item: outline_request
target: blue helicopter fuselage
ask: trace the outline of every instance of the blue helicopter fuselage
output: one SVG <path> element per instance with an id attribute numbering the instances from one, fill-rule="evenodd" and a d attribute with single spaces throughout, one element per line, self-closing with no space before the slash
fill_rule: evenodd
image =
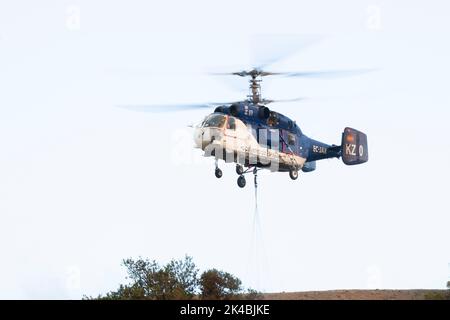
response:
<path id="1" fill-rule="evenodd" d="M 284 153 L 293 154 L 305 159 L 306 162 L 302 169 L 304 171 L 313 171 L 315 168 L 315 161 L 328 158 L 341 157 L 341 150 L 340 146 L 330 145 L 310 138 L 305 135 L 295 121 L 282 114 L 270 110 L 267 106 L 256 105 L 250 102 L 235 103 L 230 106 L 220 106 L 216 108 L 214 112 L 233 116 L 241 120 L 247 127 L 252 129 L 252 133 L 259 143 L 263 143 L 270 149 L 275 143 L 280 152 Z M 275 137 L 270 134 L 264 135 L 265 141 L 261 141 L 260 132 L 265 130 L 278 132 Z"/>

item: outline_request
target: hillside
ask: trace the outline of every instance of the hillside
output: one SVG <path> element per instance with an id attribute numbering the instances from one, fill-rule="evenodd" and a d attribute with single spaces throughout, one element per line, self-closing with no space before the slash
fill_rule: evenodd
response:
<path id="1" fill-rule="evenodd" d="M 417 300 L 432 299 L 437 296 L 445 296 L 447 290 L 431 290 L 416 289 L 412 290 L 341 290 L 319 291 L 297 292 L 267 293 L 263 295 L 263 299 L 286 300 Z"/>

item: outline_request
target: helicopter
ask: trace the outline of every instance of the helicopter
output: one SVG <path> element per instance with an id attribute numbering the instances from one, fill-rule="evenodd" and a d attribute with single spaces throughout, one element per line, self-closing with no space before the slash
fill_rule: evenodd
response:
<path id="1" fill-rule="evenodd" d="M 220 179 L 223 174 L 218 165 L 218 159 L 236 163 L 237 183 L 240 188 L 246 187 L 246 180 L 244 174 L 252 171 L 255 176 L 255 186 L 257 171 L 261 169 L 267 169 L 277 172 L 288 172 L 291 179 L 296 180 L 301 172 L 313 172 L 316 168 L 316 161 L 331 158 L 342 158 L 345 165 L 355 165 L 364 163 L 368 161 L 368 148 L 367 135 L 362 132 L 347 126 L 343 131 L 340 145 L 331 145 L 312 139 L 305 135 L 295 121 L 284 115 L 268 108 L 268 104 L 275 102 L 297 101 L 301 99 L 283 100 L 270 100 L 261 98 L 261 87 L 262 77 L 284 74 L 277 72 L 269 72 L 254 68 L 248 71 L 233 72 L 229 74 L 244 77 L 249 77 L 249 85 L 250 93 L 245 100 L 216 106 L 214 112 L 210 114 L 199 124 L 194 127 L 194 137 L 195 147 L 203 150 L 205 156 L 215 157 L 215 176 Z M 302 76 L 307 73 L 289 73 L 290 76 Z"/>
<path id="2" fill-rule="evenodd" d="M 171 112 L 181 110 L 215 108 L 213 112 L 206 116 L 199 124 L 192 126 L 193 132 L 194 147 L 202 150 L 205 157 L 213 157 L 215 161 L 215 176 L 219 179 L 224 175 L 218 164 L 220 159 L 228 163 L 236 163 L 237 184 L 240 188 L 244 188 L 246 184 L 245 174 L 253 172 L 255 187 L 257 186 L 257 171 L 267 169 L 273 172 L 288 172 L 291 179 L 296 180 L 299 176 L 300 171 L 306 173 L 316 170 L 316 161 L 333 158 L 341 158 L 345 165 L 358 165 L 368 161 L 368 149 L 367 134 L 350 127 L 345 127 L 341 136 L 341 143 L 338 145 L 321 142 L 305 135 L 294 120 L 276 111 L 270 109 L 267 105 L 280 102 L 292 102 L 302 100 L 302 98 L 282 100 L 264 99 L 261 94 L 261 84 L 264 77 L 271 76 L 304 77 L 321 77 L 350 76 L 373 71 L 373 69 L 289 72 L 272 72 L 263 70 L 262 66 L 236 72 L 216 73 L 212 75 L 249 77 L 249 93 L 244 100 L 224 103 L 184 104 L 157 106 L 125 106 L 125 108 L 137 111 L 152 111 L 159 110 Z"/>

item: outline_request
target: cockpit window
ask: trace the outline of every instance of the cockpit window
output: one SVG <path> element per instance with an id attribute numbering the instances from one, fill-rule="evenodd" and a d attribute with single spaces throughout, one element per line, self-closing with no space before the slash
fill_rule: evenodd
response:
<path id="1" fill-rule="evenodd" d="M 236 125 L 235 120 L 233 117 L 229 117 L 228 120 L 227 129 L 235 130 L 236 129 Z"/>
<path id="2" fill-rule="evenodd" d="M 218 127 L 220 128 L 224 126 L 225 122 L 226 119 L 224 115 L 217 114 L 213 114 L 209 116 L 208 116 L 206 120 L 204 121 L 203 126 L 204 127 Z"/>

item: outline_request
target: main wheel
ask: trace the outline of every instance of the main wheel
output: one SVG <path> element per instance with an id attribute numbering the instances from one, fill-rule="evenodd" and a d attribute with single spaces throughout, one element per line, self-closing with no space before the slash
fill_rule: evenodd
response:
<path id="1" fill-rule="evenodd" d="M 289 175 L 292 180 L 296 180 L 298 177 L 298 170 L 294 169 L 292 169 L 289 171 Z"/>
<path id="2" fill-rule="evenodd" d="M 236 172 L 238 175 L 242 175 L 244 171 L 244 169 L 242 165 L 238 164 L 236 164 Z"/>
<path id="3" fill-rule="evenodd" d="M 221 178 L 223 174 L 221 169 L 217 168 L 215 170 L 215 175 L 217 178 Z"/>
<path id="4" fill-rule="evenodd" d="M 240 175 L 237 180 L 237 183 L 240 188 L 244 188 L 246 184 L 246 180 L 244 176 L 242 175 Z"/>

